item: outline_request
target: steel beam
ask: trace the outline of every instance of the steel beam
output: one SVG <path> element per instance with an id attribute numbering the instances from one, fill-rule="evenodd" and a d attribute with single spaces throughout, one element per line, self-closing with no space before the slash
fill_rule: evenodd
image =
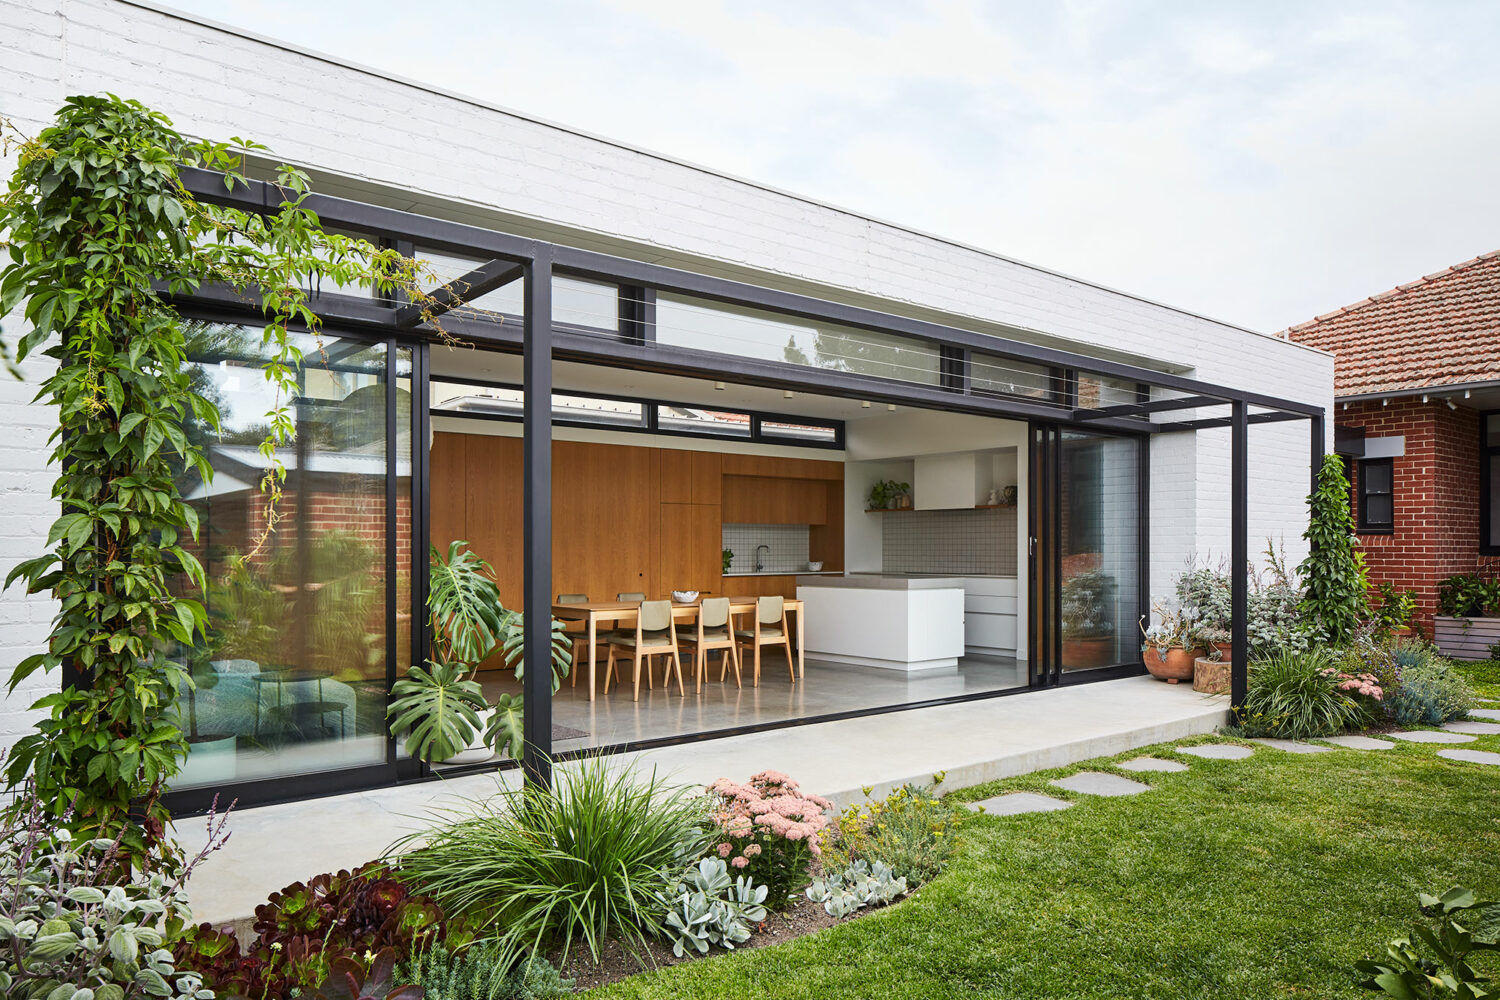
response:
<path id="1" fill-rule="evenodd" d="M 545 787 L 551 785 L 552 677 L 551 601 L 552 585 L 552 459 L 552 261 L 547 247 L 538 245 L 535 259 L 526 267 L 524 276 L 523 369 L 523 559 L 524 631 L 523 640 L 524 748 L 522 764 L 527 779 Z"/>
<path id="2" fill-rule="evenodd" d="M 494 259 L 439 287 L 429 294 L 429 301 L 425 303 L 410 303 L 397 308 L 394 321 L 398 327 L 408 328 L 437 317 L 474 300 L 523 276 L 524 266 L 518 263 Z"/>
<path id="3" fill-rule="evenodd" d="M 1210 429 L 1233 426 L 1233 417 L 1216 417 L 1187 421 L 1165 422 L 1153 424 L 1150 429 L 1155 433 Z M 1252 414 L 1247 417 L 1248 424 L 1261 424 L 1306 419 L 1311 415 L 1298 412 L 1274 411 Z"/>
<path id="4" fill-rule="evenodd" d="M 1104 407 L 1073 409 L 1071 416 L 1073 420 L 1091 420 L 1103 417 L 1122 417 L 1148 414 L 1156 412 L 1220 405 L 1227 401 L 1217 397 L 1201 395 L 1155 400 L 1130 404 L 1123 404 Z"/>
<path id="5" fill-rule="evenodd" d="M 1248 534 L 1248 408 L 1244 401 L 1237 400 L 1232 404 L 1231 465 L 1231 555 L 1230 559 L 1232 640 L 1231 703 L 1237 717 L 1244 704 L 1248 691 L 1248 581 L 1249 563 Z"/>

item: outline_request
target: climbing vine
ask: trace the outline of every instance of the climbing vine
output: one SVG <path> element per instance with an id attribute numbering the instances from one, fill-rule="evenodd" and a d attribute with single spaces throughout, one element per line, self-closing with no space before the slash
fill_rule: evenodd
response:
<path id="1" fill-rule="evenodd" d="M 261 486 L 274 510 L 286 472 L 276 453 L 296 432 L 292 409 L 302 355 L 289 331 L 320 328 L 310 298 L 319 281 L 404 292 L 422 302 L 417 265 L 393 251 L 325 232 L 305 204 L 309 179 L 295 168 L 280 167 L 274 181 L 284 200 L 262 215 L 198 201 L 179 180 L 183 164 L 224 172 L 227 186 L 243 182 L 239 150 L 264 148 L 236 139 L 226 143 L 186 139 L 164 117 L 137 102 L 110 97 L 69 97 L 52 125 L 31 139 L 6 130 L 6 148 L 17 148 L 20 159 L 0 204 L 0 235 L 9 258 L 0 274 L 0 317 L 21 308 L 26 330 L 15 345 L 17 363 L 37 351 L 57 361 L 36 397 L 56 407 L 59 422 L 50 459 L 58 471 L 52 493 L 61 508 L 41 556 L 19 564 L 5 580 L 55 597 L 60 604 L 45 651 L 24 659 L 11 674 L 10 690 L 35 673 L 71 664 L 87 682 L 44 696 L 34 706 L 47 714 L 12 750 L 5 777 L 13 787 L 33 774 L 38 795 L 52 814 L 92 836 L 120 837 L 128 855 L 170 849 L 159 793 L 187 754 L 174 703 L 192 680 L 169 655 L 174 643 L 191 646 L 204 635 L 206 613 L 198 601 L 174 595 L 168 581 L 177 576 L 202 589 L 205 570 L 185 545 L 198 534 L 197 516 L 179 493 L 174 475 L 186 467 L 210 481 L 214 471 L 184 429 L 192 420 L 217 430 L 219 413 L 191 384 L 183 323 L 164 296 L 222 283 L 251 298 L 264 312 L 265 377 L 278 391 L 260 450 L 267 472 Z M 268 517 L 260 542 L 276 527 Z"/>
<path id="2" fill-rule="evenodd" d="M 1367 581 L 1362 555 L 1355 547 L 1348 483 L 1341 458 L 1329 454 L 1324 459 L 1314 492 L 1308 496 L 1309 522 L 1304 537 L 1309 543 L 1309 554 L 1297 570 L 1306 585 L 1301 607 L 1310 628 L 1318 630 L 1322 639 L 1341 647 L 1352 638 L 1361 618 L 1367 611 L 1366 595 Z"/>

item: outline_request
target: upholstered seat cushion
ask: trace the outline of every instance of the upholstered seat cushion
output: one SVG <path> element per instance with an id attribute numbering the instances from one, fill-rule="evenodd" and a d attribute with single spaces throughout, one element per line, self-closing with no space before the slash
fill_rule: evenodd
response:
<path id="1" fill-rule="evenodd" d="M 762 626 L 759 633 L 762 639 L 771 638 L 779 638 L 783 635 L 781 627 L 776 626 Z M 750 640 L 755 638 L 756 632 L 749 630 L 739 630 L 735 633 L 739 638 Z"/>
<path id="2" fill-rule="evenodd" d="M 727 626 L 715 628 L 704 628 L 703 633 L 706 641 L 728 641 L 730 637 Z M 696 626 L 678 626 L 678 640 L 696 642 L 698 634 Z"/>
<path id="3" fill-rule="evenodd" d="M 643 633 L 639 645 L 640 649 L 669 648 L 673 645 L 672 636 L 667 631 L 656 633 Z M 611 644 L 633 648 L 637 647 L 637 640 L 634 632 L 616 636 L 611 636 L 609 640 Z"/>

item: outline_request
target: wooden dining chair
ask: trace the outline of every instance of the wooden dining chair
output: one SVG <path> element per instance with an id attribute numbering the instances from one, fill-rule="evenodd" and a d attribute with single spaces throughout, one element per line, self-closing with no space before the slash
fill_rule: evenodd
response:
<path id="1" fill-rule="evenodd" d="M 646 595 L 641 592 L 621 592 L 617 594 L 617 601 L 622 602 L 638 602 L 645 601 Z"/>
<path id="2" fill-rule="evenodd" d="M 752 648 L 754 656 L 753 685 L 758 687 L 760 676 L 761 651 L 764 646 L 781 645 L 785 650 L 792 683 L 796 683 L 796 672 L 792 657 L 786 618 L 785 598 L 779 595 L 762 596 L 757 599 L 753 629 L 736 631 L 736 636 L 742 645 Z"/>
<path id="3" fill-rule="evenodd" d="M 633 664 L 634 701 L 638 701 L 642 660 L 646 660 L 648 688 L 651 689 L 650 666 L 652 656 L 669 655 L 677 677 L 680 695 L 685 695 L 676 635 L 673 625 L 671 600 L 642 601 L 637 615 L 635 631 L 610 636 L 608 643 L 608 653 L 605 672 L 605 692 L 608 692 L 610 680 L 613 674 L 617 648 L 629 651 Z"/>
<path id="4" fill-rule="evenodd" d="M 579 672 L 580 650 L 586 650 L 588 645 L 587 636 L 587 626 L 585 622 L 566 622 L 565 629 L 570 637 L 571 645 L 572 667 L 569 672 L 571 676 L 571 686 L 576 687 Z M 587 604 L 590 598 L 584 594 L 557 594 L 556 604 Z"/>
<path id="5" fill-rule="evenodd" d="M 735 670 L 737 687 L 741 687 L 741 667 L 737 644 L 730 621 L 730 599 L 726 597 L 702 599 L 699 605 L 696 624 L 677 626 L 677 636 L 679 644 L 685 643 L 693 647 L 696 679 L 695 692 L 701 692 L 704 675 L 707 669 L 709 650 L 721 650 L 721 680 L 722 682 L 732 661 Z"/>

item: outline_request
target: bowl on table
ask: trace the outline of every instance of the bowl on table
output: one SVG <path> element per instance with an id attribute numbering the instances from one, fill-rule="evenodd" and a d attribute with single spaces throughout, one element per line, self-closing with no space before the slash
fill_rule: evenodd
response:
<path id="1" fill-rule="evenodd" d="M 690 603 L 696 600 L 701 592 L 694 590 L 674 590 L 671 594 L 673 600 L 679 603 Z"/>
<path id="2" fill-rule="evenodd" d="M 823 565 L 823 561 L 811 561 L 807 563 L 807 570 L 815 573 L 822 570 Z"/>

